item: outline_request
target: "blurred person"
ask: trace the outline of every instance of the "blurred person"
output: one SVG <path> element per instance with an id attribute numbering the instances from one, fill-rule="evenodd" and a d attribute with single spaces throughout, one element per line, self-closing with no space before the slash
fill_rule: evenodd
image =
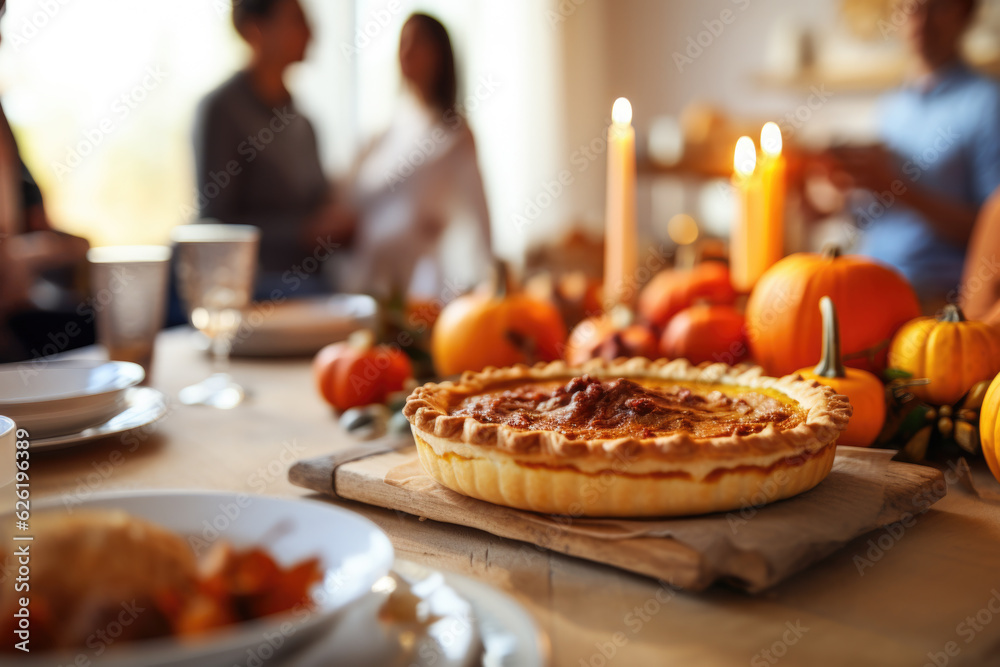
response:
<path id="1" fill-rule="evenodd" d="M 489 216 L 472 132 L 458 107 L 456 64 L 448 31 L 436 18 L 418 12 L 409 17 L 402 28 L 399 46 L 399 65 L 405 87 L 390 126 L 360 154 L 350 178 L 350 190 L 358 217 L 351 251 L 338 266 L 338 282 L 349 291 L 366 292 L 381 298 L 404 296 L 414 300 L 437 299 L 447 284 L 453 286 L 455 279 L 469 284 L 482 277 L 492 253 Z"/>
<path id="2" fill-rule="evenodd" d="M 254 225 L 261 229 L 260 260 L 257 289 L 259 299 L 269 297 L 274 289 L 302 294 L 326 291 L 323 275 L 303 275 L 300 267 L 308 256 L 324 261 L 349 233 L 351 221 L 341 218 L 332 202 L 332 190 L 321 166 L 315 131 L 310 121 L 299 111 L 283 80 L 288 67 L 303 60 L 312 36 L 310 26 L 298 0 L 233 0 L 232 18 L 235 28 L 252 52 L 247 66 L 205 97 L 197 109 L 194 141 L 200 217 L 225 223 Z"/>
<path id="3" fill-rule="evenodd" d="M 879 124 L 882 146 L 835 149 L 831 154 L 847 185 L 868 190 L 869 195 L 851 206 L 861 233 L 857 251 L 895 266 L 911 281 L 928 310 L 934 310 L 960 283 L 966 249 L 980 207 L 1000 183 L 1000 85 L 970 69 L 959 55 L 959 41 L 975 15 L 976 0 L 926 0 L 907 4 L 900 10 L 909 12 L 903 33 L 914 56 L 914 77 L 905 87 L 887 95 L 881 103 Z"/>
<path id="4" fill-rule="evenodd" d="M 960 306 L 966 319 L 984 321 L 995 325 L 1000 324 L 1000 238 L 1000 187 L 982 207 L 971 237 L 963 274 L 962 286 L 958 293 Z"/>
<path id="5" fill-rule="evenodd" d="M 0 106 L 0 362 L 20 361 L 92 344 L 95 340 L 93 318 L 85 311 L 83 297 L 74 289 L 78 270 L 83 267 L 89 245 L 86 240 L 54 229 L 46 214 L 40 190 L 20 157 L 17 145 L 4 112 Z M 0 0 L 0 20 L 6 12 L 6 0 Z"/>

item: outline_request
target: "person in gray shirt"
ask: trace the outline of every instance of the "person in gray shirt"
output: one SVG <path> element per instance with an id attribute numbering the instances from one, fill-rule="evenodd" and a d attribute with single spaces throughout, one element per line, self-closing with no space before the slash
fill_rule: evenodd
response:
<path id="1" fill-rule="evenodd" d="M 194 135 L 199 217 L 234 224 L 249 224 L 261 228 L 260 260 L 256 298 L 273 298 L 276 293 L 289 297 L 326 291 L 320 266 L 350 234 L 351 223 L 333 207 L 331 187 L 321 167 L 315 132 L 309 120 L 298 110 L 282 78 L 287 67 L 303 59 L 312 34 L 299 0 L 234 0 L 232 19 L 237 31 L 251 48 L 250 64 L 205 97 L 198 107 Z"/>

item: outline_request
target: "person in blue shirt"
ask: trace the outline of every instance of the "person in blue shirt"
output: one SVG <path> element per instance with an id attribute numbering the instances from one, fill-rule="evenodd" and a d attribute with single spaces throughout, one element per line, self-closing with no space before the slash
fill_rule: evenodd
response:
<path id="1" fill-rule="evenodd" d="M 915 56 L 915 71 L 911 82 L 882 99 L 879 128 L 883 144 L 879 146 L 833 150 L 832 155 L 850 185 L 868 191 L 850 203 L 859 231 L 856 251 L 896 267 L 911 281 L 926 307 L 941 304 L 960 283 L 966 250 L 979 209 L 1000 183 L 1000 84 L 970 69 L 959 56 L 959 41 L 976 11 L 976 0 L 926 0 L 906 5 L 909 14 L 902 31 Z"/>

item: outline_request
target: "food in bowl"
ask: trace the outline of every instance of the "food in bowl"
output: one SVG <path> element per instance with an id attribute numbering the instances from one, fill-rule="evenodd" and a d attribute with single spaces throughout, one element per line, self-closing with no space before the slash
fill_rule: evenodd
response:
<path id="1" fill-rule="evenodd" d="M 29 595 L 32 652 L 87 649 L 94 651 L 135 640 L 165 637 L 192 637 L 220 628 L 278 613 L 311 607 L 310 588 L 321 580 L 319 559 L 311 558 L 283 568 L 262 548 L 238 550 L 225 541 L 216 541 L 203 558 L 198 558 L 184 537 L 120 510 L 79 510 L 73 513 L 39 512 L 32 516 L 30 592 L 17 592 L 12 585 L 0 588 L 0 625 L 7 636 L 14 636 L 21 595 Z M 13 651 L 15 644 L 7 642 L 5 648 Z"/>

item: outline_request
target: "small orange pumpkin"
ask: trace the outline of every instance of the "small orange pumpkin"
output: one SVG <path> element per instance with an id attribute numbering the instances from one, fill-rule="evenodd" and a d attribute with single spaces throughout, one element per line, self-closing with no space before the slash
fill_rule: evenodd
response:
<path id="1" fill-rule="evenodd" d="M 725 264 L 715 261 L 708 261 L 698 264 L 691 270 L 666 269 L 656 274 L 641 291 L 638 301 L 638 313 L 642 319 L 659 329 L 665 327 L 672 317 L 698 300 L 704 300 L 712 303 L 731 304 L 735 301 L 736 294 L 731 284 L 729 270 Z"/>
<path id="2" fill-rule="evenodd" d="M 385 402 L 391 393 L 402 390 L 406 382 L 413 374 L 410 360 L 398 347 L 386 345 L 375 346 L 372 331 L 362 330 L 354 334 L 346 341 L 328 345 L 319 351 L 313 361 L 313 373 L 319 393 L 334 408 L 341 411 L 354 407 Z"/>
<path id="3" fill-rule="evenodd" d="M 842 256 L 835 246 L 822 253 L 799 253 L 787 256 L 768 269 L 754 287 L 747 302 L 746 315 L 752 356 L 771 375 L 782 376 L 813 363 L 820 354 L 822 342 L 822 320 L 818 304 L 823 295 L 829 296 L 836 306 L 840 318 L 842 353 L 848 356 L 870 353 L 872 358 L 852 358 L 847 365 L 878 373 L 885 368 L 886 348 L 894 333 L 905 323 L 920 314 L 920 306 L 913 289 L 902 275 L 889 267 L 860 256 Z"/>
<path id="4" fill-rule="evenodd" d="M 998 374 L 990 384 L 981 407 L 979 428 L 983 453 L 989 468 L 996 479 L 1000 482 L 1000 374 Z"/>
<path id="5" fill-rule="evenodd" d="M 831 299 L 825 296 L 820 299 L 823 327 L 822 353 L 820 363 L 814 368 L 808 368 L 797 371 L 803 378 L 814 380 L 833 389 L 838 393 L 846 395 L 854 411 L 846 429 L 840 435 L 837 441 L 840 445 L 867 447 L 873 444 L 878 437 L 884 425 L 886 414 L 886 402 L 884 386 L 877 376 L 862 369 L 846 368 L 841 359 L 839 327 L 835 308 Z"/>
<path id="6" fill-rule="evenodd" d="M 648 326 L 634 323 L 634 315 L 626 308 L 617 308 L 606 314 L 588 318 L 580 322 L 572 331 L 566 346 L 565 359 L 570 365 L 577 366 L 593 358 L 601 358 L 611 360 L 621 357 L 643 357 L 654 359 L 660 355 L 657 337 Z"/>
<path id="7" fill-rule="evenodd" d="M 959 308 L 949 303 L 938 317 L 919 317 L 905 324 L 894 337 L 889 354 L 890 367 L 910 373 L 913 377 L 930 379 L 929 384 L 913 387 L 908 390 L 918 398 L 933 405 L 951 405 L 958 401 L 974 384 L 991 378 L 1000 372 L 1000 331 L 985 323 L 965 320 Z"/>
<path id="8" fill-rule="evenodd" d="M 744 317 L 733 306 L 716 304 L 698 304 L 680 311 L 671 320 L 664 331 L 660 343 L 661 354 L 669 358 L 685 358 L 696 364 L 706 362 L 720 362 L 734 364 L 744 360 L 748 354 Z"/>
<path id="9" fill-rule="evenodd" d="M 561 358 L 566 339 L 566 329 L 559 311 L 552 303 L 515 290 L 509 282 L 506 265 L 498 262 L 492 286 L 456 298 L 442 309 L 434 325 L 431 338 L 431 350 L 435 368 L 438 374 L 447 376 L 469 371 L 480 371 L 489 366 L 503 367 L 520 363 L 534 363 L 538 361 L 551 361 Z"/>

